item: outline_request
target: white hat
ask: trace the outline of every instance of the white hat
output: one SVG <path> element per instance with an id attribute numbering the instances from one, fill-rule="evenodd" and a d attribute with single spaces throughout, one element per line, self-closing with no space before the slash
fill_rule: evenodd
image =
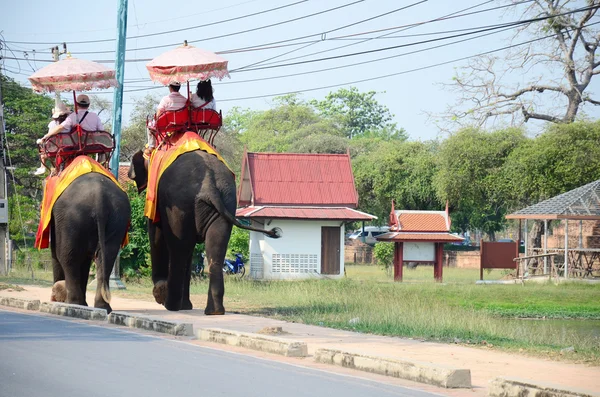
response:
<path id="1" fill-rule="evenodd" d="M 59 100 L 60 101 L 56 101 L 55 106 L 53 109 L 52 114 L 52 118 L 57 118 L 61 116 L 62 115 L 67 114 L 69 113 L 69 109 L 67 107 L 63 102 Z"/>

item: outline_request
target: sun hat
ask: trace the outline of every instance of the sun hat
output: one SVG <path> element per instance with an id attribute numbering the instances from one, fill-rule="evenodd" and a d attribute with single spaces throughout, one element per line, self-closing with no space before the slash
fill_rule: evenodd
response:
<path id="1" fill-rule="evenodd" d="M 69 110 L 65 104 L 61 101 L 56 101 L 55 106 L 52 111 L 52 118 L 57 118 L 61 116 L 61 115 L 68 114 Z"/>

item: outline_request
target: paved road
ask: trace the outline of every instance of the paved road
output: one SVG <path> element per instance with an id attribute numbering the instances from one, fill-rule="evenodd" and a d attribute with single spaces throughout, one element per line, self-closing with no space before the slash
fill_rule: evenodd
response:
<path id="1" fill-rule="evenodd" d="M 0 396 L 61 396 L 145 396 L 203 396 L 284 397 L 309 396 L 380 397 L 397 396 L 430 397 L 437 395 L 404 388 L 266 360 L 201 347 L 190 344 L 113 329 L 35 315 L 30 315 L 0 310 Z"/>

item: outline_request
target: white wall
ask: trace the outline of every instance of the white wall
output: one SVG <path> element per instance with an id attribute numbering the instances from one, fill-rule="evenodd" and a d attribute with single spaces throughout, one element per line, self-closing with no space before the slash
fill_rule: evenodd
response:
<path id="1" fill-rule="evenodd" d="M 335 278 L 344 277 L 344 227 L 342 221 L 324 221 L 280 220 L 276 219 L 267 224 L 252 221 L 252 226 L 267 229 L 278 227 L 282 229 L 283 238 L 275 239 L 270 238 L 259 232 L 250 232 L 250 277 L 260 279 L 301 279 L 321 277 L 321 226 L 340 227 L 340 275 L 326 275 L 326 277 Z"/>
<path id="2" fill-rule="evenodd" d="M 405 242 L 403 244 L 403 261 L 435 261 L 435 243 L 431 242 L 417 242 L 413 243 Z"/>

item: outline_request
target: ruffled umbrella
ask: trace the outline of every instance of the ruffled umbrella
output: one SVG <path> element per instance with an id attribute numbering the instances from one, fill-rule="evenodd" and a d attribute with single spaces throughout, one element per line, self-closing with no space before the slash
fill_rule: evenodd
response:
<path id="1" fill-rule="evenodd" d="M 103 89 L 118 85 L 115 76 L 115 71 L 104 66 L 98 63 L 82 59 L 68 57 L 64 59 L 46 66 L 40 69 L 28 78 L 31 83 L 34 90 L 38 92 L 71 91 L 85 91 L 95 89 Z"/>
<path id="2" fill-rule="evenodd" d="M 228 61 L 222 57 L 212 52 L 188 45 L 186 40 L 183 45 L 162 54 L 151 60 L 146 66 L 149 72 L 151 80 L 166 85 L 176 82 L 183 83 L 193 79 L 206 80 L 213 78 L 223 79 L 230 76 L 227 69 Z"/>

